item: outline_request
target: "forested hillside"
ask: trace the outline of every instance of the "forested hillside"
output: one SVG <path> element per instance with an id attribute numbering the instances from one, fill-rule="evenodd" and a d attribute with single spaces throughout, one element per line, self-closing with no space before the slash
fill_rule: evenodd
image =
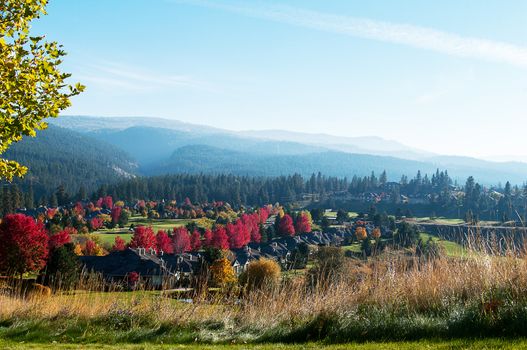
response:
<path id="1" fill-rule="evenodd" d="M 415 173 L 419 170 L 432 173 L 435 169 L 432 164 L 416 161 L 387 157 L 329 151 L 304 154 L 286 155 L 273 154 L 269 155 L 250 153 L 246 151 L 235 151 L 200 145 L 182 147 L 176 150 L 169 159 L 145 170 L 145 174 L 154 175 L 173 173 L 227 173 L 239 175 L 266 176 L 277 176 L 297 173 L 307 176 L 319 172 L 332 176 L 347 177 L 368 175 L 373 171 L 380 173 L 386 169 L 395 180 L 406 174 Z"/>
<path id="2" fill-rule="evenodd" d="M 120 179 L 135 176 L 137 166 L 134 160 L 125 152 L 107 143 L 92 138 L 73 131 L 50 125 L 46 130 L 38 132 L 37 138 L 25 138 L 20 142 L 14 145 L 5 154 L 6 158 L 15 160 L 29 167 L 27 175 L 22 179 L 14 181 L 18 186 L 27 193 L 31 188 L 33 198 L 36 202 L 43 196 L 48 196 L 62 185 L 67 192 L 74 195 L 82 188 L 88 193 L 103 184 L 112 183 Z"/>

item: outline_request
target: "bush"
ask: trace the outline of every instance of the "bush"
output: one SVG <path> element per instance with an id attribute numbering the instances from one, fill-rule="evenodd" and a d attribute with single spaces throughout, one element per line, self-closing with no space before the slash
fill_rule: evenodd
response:
<path id="1" fill-rule="evenodd" d="M 345 256 L 341 248 L 337 247 L 319 247 L 316 257 L 315 266 L 308 271 L 307 277 L 307 283 L 312 287 L 327 285 L 329 283 L 336 283 L 339 281 L 344 269 Z"/>
<path id="2" fill-rule="evenodd" d="M 81 266 L 78 256 L 74 253 L 75 247 L 72 243 L 68 243 L 60 247 L 53 249 L 50 256 L 46 267 L 45 284 L 49 285 L 56 289 L 71 289 L 79 279 Z"/>
<path id="3" fill-rule="evenodd" d="M 253 261 L 248 264 L 246 271 L 241 274 L 239 280 L 241 285 L 246 288 L 247 291 L 255 290 L 259 290 L 276 286 L 280 279 L 281 271 L 279 264 L 275 261 L 270 259 L 262 258 L 262 259 Z"/>
<path id="4" fill-rule="evenodd" d="M 416 245 L 419 239 L 419 234 L 416 225 L 413 225 L 406 222 L 401 222 L 398 226 L 396 235 L 394 235 L 393 241 L 395 246 L 407 248 L 412 247 Z"/>

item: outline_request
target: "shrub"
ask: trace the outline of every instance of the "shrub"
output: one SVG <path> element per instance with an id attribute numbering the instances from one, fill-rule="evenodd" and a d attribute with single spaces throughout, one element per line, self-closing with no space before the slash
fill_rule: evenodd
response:
<path id="1" fill-rule="evenodd" d="M 419 234 L 416 225 L 413 225 L 406 222 L 401 222 L 398 226 L 396 235 L 394 235 L 393 241 L 396 246 L 408 248 L 416 245 L 419 239 Z"/>
<path id="2" fill-rule="evenodd" d="M 241 274 L 239 280 L 241 285 L 245 287 L 247 291 L 258 290 L 276 286 L 280 279 L 281 271 L 279 264 L 272 259 L 262 258 L 262 259 L 253 261 L 248 264 L 246 271 Z"/>
<path id="3" fill-rule="evenodd" d="M 52 250 L 46 267 L 45 283 L 52 286 L 57 289 L 71 289 L 79 279 L 81 265 L 78 257 L 75 253 L 75 247 L 72 243 L 68 243 Z"/>
<path id="4" fill-rule="evenodd" d="M 341 248 L 335 247 L 319 247 L 316 257 L 315 266 L 308 271 L 307 278 L 307 283 L 313 287 L 317 286 L 322 287 L 330 283 L 337 283 L 342 275 L 344 267 L 345 257 Z"/>

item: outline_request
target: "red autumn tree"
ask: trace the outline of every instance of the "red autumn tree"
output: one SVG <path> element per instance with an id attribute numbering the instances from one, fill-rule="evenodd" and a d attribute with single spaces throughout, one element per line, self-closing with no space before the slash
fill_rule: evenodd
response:
<path id="1" fill-rule="evenodd" d="M 106 209 L 112 209 L 113 207 L 113 198 L 110 196 L 105 196 L 102 200 L 102 207 Z"/>
<path id="2" fill-rule="evenodd" d="M 168 254 L 172 254 L 174 252 L 171 239 L 170 238 L 165 231 L 161 230 L 159 230 L 156 236 L 156 248 L 158 253 L 163 252 Z"/>
<path id="3" fill-rule="evenodd" d="M 84 215 L 84 209 L 81 202 L 77 202 L 74 208 L 73 207 L 73 212 L 77 215 L 85 216 Z"/>
<path id="4" fill-rule="evenodd" d="M 259 218 L 259 222 L 260 224 L 264 224 L 268 218 L 270 214 L 270 209 L 267 207 L 263 207 L 258 210 Z"/>
<path id="5" fill-rule="evenodd" d="M 117 206 L 111 209 L 111 215 L 112 223 L 114 226 L 117 225 L 122 212 L 122 208 Z"/>
<path id="6" fill-rule="evenodd" d="M 75 229 L 71 227 L 68 227 L 63 230 L 49 237 L 49 249 L 51 250 L 57 248 L 59 248 L 64 245 L 68 243 L 71 243 L 71 234 L 74 233 L 78 233 Z"/>
<path id="7" fill-rule="evenodd" d="M 288 236 L 294 236 L 295 232 L 295 229 L 293 225 L 293 221 L 290 215 L 289 214 L 285 214 L 280 220 L 279 225 L 279 232 L 281 235 Z"/>
<path id="8" fill-rule="evenodd" d="M 237 249 L 242 247 L 250 242 L 250 235 L 249 231 L 247 227 L 244 223 L 242 219 L 238 219 L 234 224 L 230 223 L 226 226 L 227 235 L 229 239 L 229 245 L 230 249 Z"/>
<path id="9" fill-rule="evenodd" d="M 130 242 L 130 248 L 143 248 L 147 249 L 147 250 L 151 248 L 156 249 L 156 238 L 154 233 L 151 227 L 138 226 L 134 229 L 134 233 L 131 241 Z"/>
<path id="10" fill-rule="evenodd" d="M 185 252 L 187 252 L 191 250 L 190 238 L 188 230 L 184 227 L 179 227 L 174 229 L 174 233 L 172 238 L 172 242 L 173 248 L 175 254 L 181 254 Z"/>
<path id="11" fill-rule="evenodd" d="M 12 214 L 4 216 L 0 224 L 0 273 L 21 275 L 24 273 L 37 271 L 41 269 L 45 266 L 49 251 L 48 244 L 49 239 L 44 227 L 41 223 L 37 223 L 33 218 L 22 214 Z"/>
<path id="12" fill-rule="evenodd" d="M 261 236 L 259 228 L 259 224 L 260 218 L 258 213 L 254 213 L 252 214 L 246 214 L 242 215 L 241 220 L 245 226 L 248 232 L 249 236 L 249 241 L 259 243 L 261 240 Z M 248 241 L 246 244 L 249 243 Z"/>
<path id="13" fill-rule="evenodd" d="M 88 240 L 87 240 L 85 244 L 84 255 L 88 256 L 92 256 L 97 255 L 99 249 L 98 248 L 96 243 L 90 239 Z"/>
<path id="14" fill-rule="evenodd" d="M 121 236 L 116 236 L 115 239 L 114 244 L 112 247 L 112 251 L 124 251 L 126 248 L 126 244 L 125 240 L 120 237 Z"/>
<path id="15" fill-rule="evenodd" d="M 302 212 L 298 215 L 295 227 L 295 229 L 297 233 L 307 233 L 311 232 L 311 223 L 308 216 L 304 213 Z"/>
<path id="16" fill-rule="evenodd" d="M 236 225 L 232 223 L 228 223 L 225 227 L 228 238 L 229 249 L 234 249 L 239 248 L 243 246 L 243 239 L 240 235 L 238 231 L 238 229 Z"/>
<path id="17" fill-rule="evenodd" d="M 96 231 L 97 230 L 103 227 L 104 223 L 104 222 L 101 218 L 97 217 L 95 217 L 90 220 L 90 225 L 91 229 Z"/>
<path id="18" fill-rule="evenodd" d="M 200 250 L 202 245 L 200 232 L 198 230 L 194 230 L 190 238 L 191 250 L 192 251 L 196 251 Z"/>
<path id="19" fill-rule="evenodd" d="M 212 246 L 213 236 L 212 231 L 208 229 L 207 229 L 204 234 L 204 238 L 203 245 L 205 247 L 210 247 Z"/>
<path id="20" fill-rule="evenodd" d="M 229 239 L 227 235 L 226 230 L 223 226 L 219 225 L 218 225 L 213 230 L 211 246 L 214 247 L 218 249 L 225 250 L 229 249 Z"/>
<path id="21" fill-rule="evenodd" d="M 48 208 L 46 211 L 46 216 L 49 220 L 53 219 L 56 214 L 57 214 L 58 210 L 57 208 Z"/>

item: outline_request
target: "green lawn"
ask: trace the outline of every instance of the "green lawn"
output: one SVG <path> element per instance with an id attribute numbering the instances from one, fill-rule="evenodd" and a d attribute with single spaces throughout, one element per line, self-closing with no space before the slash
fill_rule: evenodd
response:
<path id="1" fill-rule="evenodd" d="M 134 224 L 136 226 L 151 226 L 155 233 L 160 230 L 171 230 L 175 227 L 184 226 L 195 220 L 191 219 L 155 219 L 153 220 L 142 217 L 131 217 L 126 228 L 102 229 L 90 234 L 95 237 L 98 237 L 101 243 L 113 245 L 116 236 L 119 236 L 128 243 L 132 239 L 132 234 L 128 228 L 130 224 Z"/>
<path id="2" fill-rule="evenodd" d="M 336 218 L 337 214 L 337 212 L 335 211 L 328 211 L 330 212 L 325 212 L 324 215 L 329 218 Z M 357 217 L 359 214 L 356 212 L 348 212 L 348 216 L 352 219 Z"/>
<path id="3" fill-rule="evenodd" d="M 430 237 L 434 241 L 438 242 L 438 244 L 444 248 L 448 256 L 459 256 L 463 255 L 467 252 L 466 251 L 460 244 L 450 241 L 440 239 L 439 237 L 422 232 L 421 234 L 420 232 L 420 237 L 423 241 L 427 241 Z"/>
<path id="4" fill-rule="evenodd" d="M 451 218 L 439 217 L 434 218 L 426 217 L 417 217 L 413 219 L 417 222 L 423 222 L 439 224 L 446 225 L 456 225 L 463 224 L 465 220 L 455 218 Z"/>
<path id="5" fill-rule="evenodd" d="M 361 251 L 361 244 L 359 243 L 353 243 L 353 244 L 345 246 L 341 246 L 342 250 L 347 251 L 351 251 L 355 253 L 360 253 Z"/>
<path id="6" fill-rule="evenodd" d="M 123 231 L 121 231 L 109 233 L 92 233 L 91 235 L 98 238 L 100 240 L 101 244 L 108 244 L 113 245 L 115 241 L 115 236 L 119 236 L 127 242 L 125 243 L 129 243 L 132 237 L 132 233 L 131 233 L 127 230 Z"/>
<path id="7" fill-rule="evenodd" d="M 135 344 L 73 344 L 51 343 L 47 344 L 29 343 L 7 342 L 0 340 L 0 347 L 3 349 L 99 349 L 116 350 L 120 349 L 139 350 L 153 349 L 166 350 L 170 349 L 193 350 L 242 350 L 246 349 L 259 350 L 285 349 L 298 350 L 313 350 L 320 349 L 335 350 L 354 349 L 358 350 L 391 349 L 413 350 L 424 349 L 527 349 L 527 341 L 524 339 L 502 340 L 504 339 L 486 339 L 484 340 L 462 340 L 440 341 L 393 342 L 353 343 L 348 344 L 328 345 L 316 343 L 298 344 L 291 345 L 289 344 L 237 344 L 215 345 L 194 344 L 192 345 L 168 344 L 153 344 L 149 343 Z"/>
<path id="8" fill-rule="evenodd" d="M 142 217 L 133 217 L 129 220 L 129 224 L 133 224 L 136 226 L 142 225 L 145 226 L 151 226 L 156 232 L 159 230 L 165 230 L 172 229 L 176 227 L 184 226 L 191 222 L 196 220 L 190 219 L 149 219 Z"/>

